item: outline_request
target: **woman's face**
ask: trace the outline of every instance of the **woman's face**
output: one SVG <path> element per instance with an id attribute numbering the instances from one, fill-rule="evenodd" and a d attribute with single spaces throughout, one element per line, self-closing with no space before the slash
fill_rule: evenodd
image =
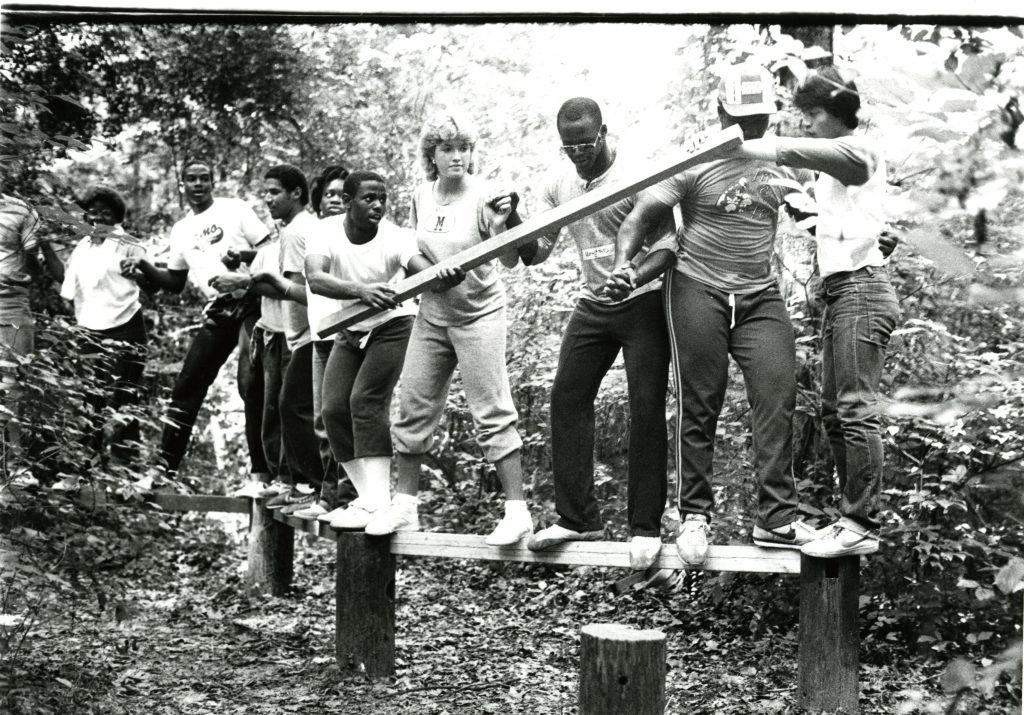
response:
<path id="1" fill-rule="evenodd" d="M 343 199 L 342 199 L 344 183 L 342 179 L 333 179 L 325 188 L 321 198 L 320 211 L 322 217 L 340 215 L 345 211 Z"/>
<path id="2" fill-rule="evenodd" d="M 457 138 L 445 141 L 435 147 L 434 152 L 434 160 L 439 178 L 460 178 L 468 172 L 472 157 L 472 147 L 469 141 L 461 138 Z"/>

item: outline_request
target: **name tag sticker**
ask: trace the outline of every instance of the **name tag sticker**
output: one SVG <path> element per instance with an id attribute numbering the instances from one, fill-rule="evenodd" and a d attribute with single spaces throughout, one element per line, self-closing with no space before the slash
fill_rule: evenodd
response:
<path id="1" fill-rule="evenodd" d="M 584 248 L 582 252 L 584 260 L 594 260 L 602 258 L 612 257 L 614 254 L 614 245 L 605 245 L 603 246 Z"/>

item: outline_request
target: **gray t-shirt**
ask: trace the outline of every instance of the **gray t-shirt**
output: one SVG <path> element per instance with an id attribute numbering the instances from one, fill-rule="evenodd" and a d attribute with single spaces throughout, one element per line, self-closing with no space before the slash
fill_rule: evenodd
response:
<path id="1" fill-rule="evenodd" d="M 487 191 L 483 183 L 468 176 L 469 187 L 459 198 L 449 204 L 440 204 L 434 199 L 433 182 L 419 185 L 414 193 L 412 214 L 419 251 L 433 262 L 438 263 L 480 243 L 490 237 L 489 224 L 493 212 L 487 205 Z M 442 326 L 463 325 L 502 308 L 505 304 L 505 292 L 498 268 L 493 260 L 467 271 L 464 282 L 442 293 L 428 291 L 421 294 L 420 315 L 431 323 Z"/>
<path id="2" fill-rule="evenodd" d="M 538 239 L 538 250 L 531 263 L 535 264 L 547 259 L 561 236 L 568 235 L 574 242 L 578 251 L 583 282 L 581 286 L 580 298 L 603 303 L 615 303 L 601 292 L 613 270 L 616 239 L 620 226 L 635 204 L 635 195 L 622 199 L 565 227 L 555 236 L 545 236 Z M 550 210 L 595 189 L 617 181 L 630 174 L 630 167 L 616 155 L 611 165 L 604 173 L 590 181 L 583 179 L 572 165 L 566 167 L 548 181 L 541 196 L 544 206 Z M 651 236 L 645 237 L 644 245 L 635 258 L 637 264 L 642 261 L 650 245 L 663 236 L 674 233 L 670 215 L 666 220 Z M 661 289 L 661 278 L 634 291 L 625 300 Z"/>

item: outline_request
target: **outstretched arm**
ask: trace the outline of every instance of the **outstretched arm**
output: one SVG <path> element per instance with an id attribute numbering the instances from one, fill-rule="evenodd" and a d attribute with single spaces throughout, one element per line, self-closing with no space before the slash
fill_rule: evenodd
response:
<path id="1" fill-rule="evenodd" d="M 121 274 L 136 279 L 136 275 L 140 276 L 156 289 L 161 289 L 174 293 L 180 293 L 186 285 L 188 271 L 163 268 L 157 267 L 145 258 L 126 258 L 121 260 Z"/>
<path id="2" fill-rule="evenodd" d="M 847 186 L 857 186 L 865 184 L 873 174 L 878 164 L 878 155 L 860 143 L 842 139 L 806 138 L 787 138 L 768 137 L 746 141 L 735 150 L 738 156 L 750 159 L 769 161 L 785 166 L 815 170 L 828 174 Z"/>

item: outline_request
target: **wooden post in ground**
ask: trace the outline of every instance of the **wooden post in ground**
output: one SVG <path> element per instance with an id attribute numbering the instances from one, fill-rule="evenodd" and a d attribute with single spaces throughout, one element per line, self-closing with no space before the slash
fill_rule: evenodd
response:
<path id="1" fill-rule="evenodd" d="M 581 633 L 579 701 L 579 715 L 663 715 L 665 707 L 666 650 L 665 634 L 656 630 L 640 630 L 618 624 L 592 624 L 583 627 Z"/>
<path id="2" fill-rule="evenodd" d="M 338 531 L 337 544 L 336 601 L 336 659 L 340 669 L 352 668 L 372 677 L 391 676 L 395 671 L 395 558 L 390 552 L 390 537 L 370 537 L 361 532 Z"/>
<path id="3" fill-rule="evenodd" d="M 248 561 L 248 569 L 246 575 L 246 584 L 251 589 L 266 590 L 275 595 L 284 595 L 289 588 L 293 574 L 294 530 L 290 527 L 273 519 L 273 513 L 265 507 L 267 499 L 253 499 L 251 504 Z"/>
<path id="4" fill-rule="evenodd" d="M 859 598 L 859 556 L 825 560 L 802 555 L 799 638 L 798 705 L 812 712 L 827 711 L 851 715 L 858 712 L 859 629 L 858 620 Z"/>

